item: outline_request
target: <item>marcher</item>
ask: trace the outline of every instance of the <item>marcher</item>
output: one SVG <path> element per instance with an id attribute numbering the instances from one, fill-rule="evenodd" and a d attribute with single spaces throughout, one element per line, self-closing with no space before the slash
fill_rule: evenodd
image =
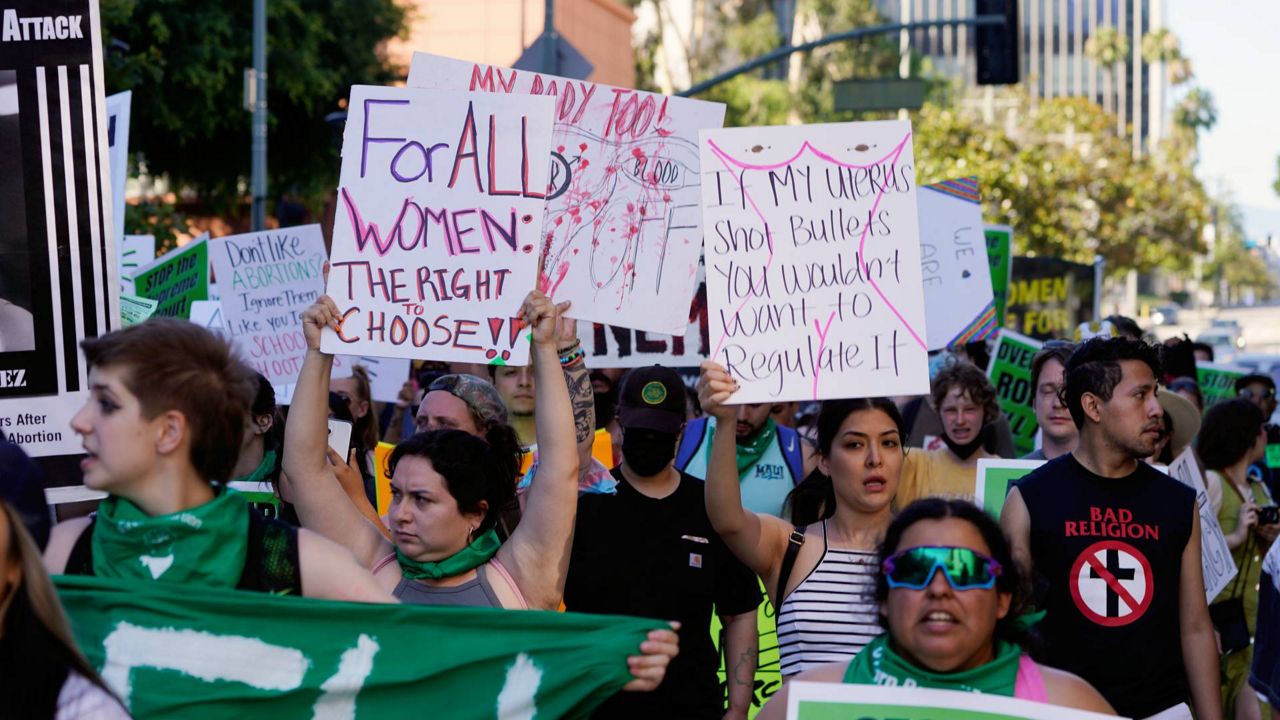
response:
<path id="1" fill-rule="evenodd" d="M 86 487 L 109 492 L 95 518 L 78 518 L 55 525 L 44 557 L 50 572 L 222 587 L 355 601 L 386 602 L 392 599 L 345 549 L 314 533 L 263 516 L 249 507 L 243 496 L 226 488 L 240 448 L 253 394 L 253 377 L 224 339 L 193 323 L 161 317 L 81 342 L 89 368 L 89 398 L 70 424 L 82 438 L 86 456 L 81 462 Z M 323 444 L 326 432 L 316 434 Z"/>
<path id="2" fill-rule="evenodd" d="M 1199 518 L 1193 490 L 1139 460 L 1151 456 L 1159 437 L 1163 410 L 1156 398 L 1159 359 L 1152 345 L 1121 338 L 1095 338 L 1079 346 L 1066 363 L 1064 398 L 1081 435 L 1077 449 L 1045 464 L 1015 485 L 1006 499 L 1001 521 L 1012 542 L 1017 559 L 1043 579 L 1042 607 L 1048 613 L 1041 625 L 1047 663 L 1080 675 L 1094 685 L 1122 715 L 1138 718 L 1153 716 L 1191 718 L 1190 699 L 1200 720 L 1221 719 L 1216 648 L 1202 579 Z"/>
<path id="3" fill-rule="evenodd" d="M 737 409 L 725 404 L 739 387 L 721 365 L 705 360 L 697 391 L 703 411 L 720 420 L 714 437 L 705 494 L 708 517 L 726 544 L 762 581 L 777 612 L 778 638 L 782 673 L 786 678 L 814 666 L 850 658 L 880 633 L 872 591 L 875 572 L 875 551 L 889 522 L 903 462 L 903 422 L 895 404 L 884 398 L 825 401 L 818 420 L 818 471 L 827 478 L 834 501 L 822 510 L 820 523 L 799 527 L 766 513 L 744 509 L 736 464 L 736 436 L 731 423 Z"/>
<path id="4" fill-rule="evenodd" d="M 1260 586 L 1260 595 L 1256 637 L 1254 644 L 1254 656 L 1248 683 L 1271 705 L 1271 720 L 1280 720 L 1280 543 L 1273 543 L 1263 562 Z"/>
<path id="5" fill-rule="evenodd" d="M 1074 450 L 1078 441 L 1078 431 L 1061 397 L 1061 391 L 1065 364 L 1074 348 L 1073 344 L 1060 341 L 1050 341 L 1033 357 L 1031 369 L 1031 386 L 1033 393 L 1033 407 L 1041 437 L 1041 447 L 1026 455 L 1024 459 L 1035 460 L 1050 460 Z"/>
<path id="6" fill-rule="evenodd" d="M 623 432 L 623 460 L 612 473 L 617 482 L 617 493 L 581 495 L 565 592 L 565 607 L 572 612 L 632 615 L 680 621 L 681 653 L 671 664 L 667 679 L 653 694 L 618 694 L 599 707 L 594 716 L 604 719 L 660 717 L 715 720 L 735 718 L 744 720 L 751 703 L 758 650 L 757 608 L 762 598 L 755 576 L 725 546 L 708 519 L 700 481 L 673 468 L 673 460 L 684 414 L 686 391 L 678 373 L 668 368 L 655 366 L 633 370 L 624 379 L 617 411 Z M 713 611 L 724 627 L 722 647 L 728 670 L 728 713 L 716 674 L 720 657 L 712 643 L 710 624 Z"/>
<path id="7" fill-rule="evenodd" d="M 889 526 L 881 552 L 875 592 L 886 631 L 851 660 L 819 666 L 795 676 L 793 680 L 920 687 L 1001 695 L 1113 715 L 1111 706 L 1093 687 L 1077 676 L 1036 663 L 1022 647 L 1025 633 L 1019 629 L 1020 616 L 1029 602 L 1029 582 L 1013 558 L 1010 545 L 997 524 L 984 511 L 966 501 L 934 497 L 917 501 L 903 510 Z M 763 720 L 784 718 L 788 691 L 785 685 L 758 715 Z"/>
<path id="8" fill-rule="evenodd" d="M 1238 397 L 1248 400 L 1256 405 L 1263 414 L 1268 446 L 1275 445 L 1280 449 L 1280 427 L 1270 421 L 1277 408 L 1276 387 L 1275 380 L 1269 375 L 1261 373 L 1250 373 L 1235 380 L 1235 389 Z M 1268 462 L 1255 462 L 1249 471 L 1260 478 L 1267 486 L 1273 495 L 1280 496 L 1280 468 L 1272 468 Z"/>
<path id="9" fill-rule="evenodd" d="M 919 498 L 936 495 L 971 498 L 975 492 L 978 459 L 995 457 L 983 449 L 994 429 L 993 423 L 1001 416 L 992 384 L 982 370 L 967 362 L 956 362 L 943 366 L 932 384 L 931 401 L 942 419 L 945 447 L 934 450 L 908 453 L 903 469 L 902 482 L 896 500 L 897 507 L 902 507 Z"/>

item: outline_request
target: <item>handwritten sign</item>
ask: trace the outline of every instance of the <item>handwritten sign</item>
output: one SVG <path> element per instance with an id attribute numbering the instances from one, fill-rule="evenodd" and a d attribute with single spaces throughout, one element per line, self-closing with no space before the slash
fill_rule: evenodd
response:
<path id="1" fill-rule="evenodd" d="M 555 130 L 541 249 L 544 287 L 556 301 L 572 300 L 571 317 L 649 332 L 681 336 L 688 327 L 684 307 L 694 293 L 702 235 L 702 215 L 699 208 L 699 176 L 698 131 L 723 126 L 724 105 L 467 62 L 415 52 L 409 74 L 409 86 L 548 96 L 555 98 Z"/>
<path id="2" fill-rule="evenodd" d="M 975 497 L 978 505 L 988 512 L 991 516 L 998 519 L 1002 510 L 1006 497 L 1011 486 L 1037 468 L 1046 462 L 1041 460 L 1011 460 L 999 458 L 983 458 L 978 460 L 975 490 Z"/>
<path id="3" fill-rule="evenodd" d="M 124 236 L 125 208 L 125 195 L 128 166 L 129 133 L 132 95 L 131 90 L 107 96 L 106 102 L 107 130 L 110 182 L 114 224 L 114 237 L 117 244 Z M 151 257 L 155 257 L 153 247 Z"/>
<path id="4" fill-rule="evenodd" d="M 134 286 L 132 276 L 137 270 L 150 264 L 156 259 L 156 243 L 153 235 L 125 235 L 118 245 L 117 260 L 121 283 L 125 294 L 130 294 Z"/>
<path id="5" fill-rule="evenodd" d="M 216 300 L 201 300 L 192 303 L 189 321 L 220 334 L 226 333 L 227 329 L 223 316 L 221 302 Z"/>
<path id="6" fill-rule="evenodd" d="M 1204 398 L 1206 408 L 1228 399 L 1236 398 L 1235 381 L 1249 372 L 1244 368 L 1227 364 L 1204 362 L 1197 362 L 1197 379 Z"/>
<path id="7" fill-rule="evenodd" d="M 381 358 L 366 356 L 340 356 L 335 356 L 331 374 L 333 379 L 352 377 L 355 364 L 363 366 L 369 376 L 371 399 L 377 402 L 396 402 L 403 385 L 409 378 L 410 361 L 402 358 Z"/>
<path id="8" fill-rule="evenodd" d="M 706 269 L 712 355 L 742 386 L 733 403 L 769 402 L 867 395 L 915 395 L 928 393 L 929 383 L 914 164 L 909 123 L 896 121 L 714 130 L 702 132 L 703 201 Z"/>
<path id="9" fill-rule="evenodd" d="M 710 355 L 705 271 L 699 262 L 699 283 L 690 309 L 687 329 L 683 336 L 666 335 L 584 321 L 578 323 L 579 331 L 589 364 L 596 367 L 634 368 L 657 364 L 669 367 L 696 367 Z"/>
<path id="10" fill-rule="evenodd" d="M 989 261 L 981 216 L 980 195 L 976 178 L 964 178 L 924 186 L 919 195 L 920 241 L 929 350 L 941 350 L 987 339 L 998 330 Z"/>
<path id="11" fill-rule="evenodd" d="M 321 344 L 325 352 L 469 362 L 527 364 L 529 346 L 516 315 L 536 280 L 538 236 L 547 184 L 553 101 L 550 97 L 490 95 L 355 85 L 351 91 L 350 115 L 346 126 L 328 292 L 345 312 L 341 333 L 326 330 Z"/>
<path id="12" fill-rule="evenodd" d="M 191 302 L 207 299 L 209 272 L 208 233 L 160 257 L 134 274 L 135 295 L 142 297 L 157 300 L 159 304 L 153 315 L 157 317 L 171 317 L 190 318 Z"/>
<path id="13" fill-rule="evenodd" d="M 1015 449 L 1021 456 L 1034 450 L 1038 424 L 1034 407 L 1035 390 L 1031 382 L 1032 359 L 1042 346 L 1041 342 L 1004 329 L 1000 334 L 995 350 L 992 354 L 987 374 L 996 390 L 997 401 L 1001 410 L 1007 417 L 1014 440 Z"/>
<path id="14" fill-rule="evenodd" d="M 789 685 L 786 717 L 790 720 L 831 720 L 835 718 L 857 718 L 861 720 L 1100 720 L 1110 716 L 1028 700 L 1023 700 L 991 694 L 908 687 L 793 681 Z"/>
<path id="15" fill-rule="evenodd" d="M 323 292 L 322 270 L 326 257 L 320 225 L 308 225 L 218 238 L 209 243 L 213 269 L 223 293 L 221 300 L 224 322 L 245 361 L 277 387 L 295 382 L 306 352 L 301 315 Z"/>
<path id="16" fill-rule="evenodd" d="M 1209 498 L 1205 481 L 1192 449 L 1187 447 L 1169 466 L 1167 474 L 1196 491 L 1201 530 L 1201 551 L 1206 601 L 1211 602 L 1228 585 L 1238 572 L 1217 517 Z"/>

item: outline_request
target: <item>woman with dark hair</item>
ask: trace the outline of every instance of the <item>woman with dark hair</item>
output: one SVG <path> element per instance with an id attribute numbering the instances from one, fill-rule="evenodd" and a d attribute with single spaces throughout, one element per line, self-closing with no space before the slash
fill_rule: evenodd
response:
<path id="1" fill-rule="evenodd" d="M 238 459 L 232 473 L 232 480 L 239 482 L 257 482 L 274 484 L 278 481 L 281 465 L 281 449 L 284 432 L 277 410 L 275 392 L 269 380 L 260 373 L 254 371 L 255 391 L 249 414 L 246 420 Z"/>
<path id="2" fill-rule="evenodd" d="M 1224 717 L 1248 720 L 1262 717 L 1259 706 L 1246 682 L 1254 650 L 1250 639 L 1255 636 L 1262 562 L 1277 534 L 1277 524 L 1260 524 L 1259 509 L 1273 504 L 1264 482 L 1249 476 L 1249 467 L 1264 458 L 1267 442 L 1262 411 L 1249 400 L 1237 398 L 1214 405 L 1207 412 L 1198 437 L 1198 451 L 1207 470 L 1205 478 L 1211 496 L 1219 496 L 1218 519 L 1239 574 L 1215 599 L 1210 610 L 1222 644 L 1221 670 Z"/>
<path id="3" fill-rule="evenodd" d="M 0 679 L 0 717 L 9 718 L 71 720 L 78 717 L 99 720 L 127 719 L 130 715 L 77 649 L 57 596 L 42 563 L 41 554 L 12 507 L 0 500 Z"/>
<path id="4" fill-rule="evenodd" d="M 782 674 L 789 677 L 808 668 L 851 657 L 880 632 L 871 595 L 875 569 L 875 550 L 889 521 L 904 457 L 903 442 L 905 431 L 900 413 L 892 402 L 883 398 L 834 400 L 823 403 L 817 423 L 819 476 L 806 479 L 803 493 L 792 496 L 793 511 L 809 515 L 813 525 L 794 525 L 779 518 L 746 510 L 742 505 L 736 460 L 734 408 L 725 404 L 738 385 L 716 362 L 704 361 L 698 387 L 702 409 L 717 419 L 705 488 L 708 517 L 731 551 L 760 577 L 778 614 L 778 638 Z"/>
<path id="5" fill-rule="evenodd" d="M 1010 544 L 994 519 L 968 501 L 928 497 L 908 505 L 889 526 L 880 550 L 875 596 L 886 631 L 851 660 L 820 666 L 796 676 L 795 680 L 918 687 L 1002 695 L 1113 715 L 1111 706 L 1091 685 L 1074 675 L 1035 663 L 1021 647 L 1022 634 L 1017 620 L 1029 601 L 1028 580 L 1013 559 Z M 785 717 L 788 690 L 785 685 L 757 716 L 762 720 Z"/>

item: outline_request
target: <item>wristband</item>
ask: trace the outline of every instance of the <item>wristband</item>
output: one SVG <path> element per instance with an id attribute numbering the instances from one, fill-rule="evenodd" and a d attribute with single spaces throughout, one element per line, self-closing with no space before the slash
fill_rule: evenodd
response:
<path id="1" fill-rule="evenodd" d="M 574 343 L 564 348 L 558 348 L 557 351 L 558 355 L 562 358 L 570 355 L 575 351 L 582 347 L 580 340 L 575 340 Z"/>
<path id="2" fill-rule="evenodd" d="M 580 346 L 566 354 L 560 355 L 559 360 L 562 367 L 568 367 L 573 365 L 580 361 L 583 361 L 585 357 L 585 352 Z"/>

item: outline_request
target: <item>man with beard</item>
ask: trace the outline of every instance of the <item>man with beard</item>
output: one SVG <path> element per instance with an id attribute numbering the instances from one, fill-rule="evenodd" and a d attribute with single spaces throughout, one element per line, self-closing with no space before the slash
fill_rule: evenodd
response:
<path id="1" fill-rule="evenodd" d="M 816 466 L 816 460 L 805 450 L 806 446 L 794 429 L 778 423 L 773 416 L 775 410 L 782 410 L 781 406 L 769 403 L 749 403 L 738 406 L 735 431 L 738 469 L 743 507 L 752 512 L 781 516 L 788 493 Z M 691 421 L 686 429 L 675 459 L 676 469 L 705 481 L 716 419 L 703 417 Z"/>
<path id="2" fill-rule="evenodd" d="M 930 451 L 918 450 L 908 453 L 905 459 L 896 504 L 900 509 L 916 499 L 930 496 L 973 497 L 975 490 L 978 459 L 995 457 L 983 448 L 993 432 L 993 423 L 1000 414 L 994 388 L 988 378 L 977 366 L 963 360 L 945 365 L 934 379 L 931 390 L 931 401 L 942 421 L 944 447 Z"/>
<path id="3" fill-rule="evenodd" d="M 1041 447 L 1024 457 L 1030 460 L 1050 460 L 1074 450 L 1078 441 L 1078 431 L 1061 397 L 1065 365 L 1075 346 L 1063 341 L 1050 341 L 1033 357 L 1031 371 L 1031 387 L 1033 391 L 1033 407 L 1041 436 Z"/>
<path id="4" fill-rule="evenodd" d="M 1122 716 L 1191 719 L 1190 701 L 1199 720 L 1222 718 L 1217 650 L 1203 585 L 1199 518 L 1194 491 L 1141 461 L 1152 454 L 1161 435 L 1163 412 L 1156 393 L 1161 364 L 1155 347 L 1125 338 L 1095 338 L 1079 346 L 1066 363 L 1064 398 L 1080 435 L 1076 449 L 1041 466 L 1012 488 L 1002 511 L 1002 523 L 1020 563 L 1034 568 L 1041 593 L 1038 605 L 1048 613 L 1040 626 L 1046 663 L 1082 676 L 1097 688 Z"/>
<path id="5" fill-rule="evenodd" d="M 672 462 L 685 415 L 686 391 L 680 376 L 672 369 L 654 366 L 634 370 L 625 377 L 619 397 L 618 417 L 622 430 L 622 464 L 612 472 L 617 482 L 616 494 L 581 495 L 564 598 L 568 611 L 639 616 L 680 622 L 680 653 L 672 662 L 664 682 L 652 693 L 620 693 L 604 703 L 594 714 L 598 718 L 745 719 L 751 702 L 758 649 L 756 610 L 762 597 L 755 574 L 733 556 L 718 536 L 707 517 L 701 481 L 675 469 Z M 718 679 L 719 657 L 710 637 L 710 619 L 714 609 L 724 626 L 723 647 L 729 672 L 728 713 Z"/>

